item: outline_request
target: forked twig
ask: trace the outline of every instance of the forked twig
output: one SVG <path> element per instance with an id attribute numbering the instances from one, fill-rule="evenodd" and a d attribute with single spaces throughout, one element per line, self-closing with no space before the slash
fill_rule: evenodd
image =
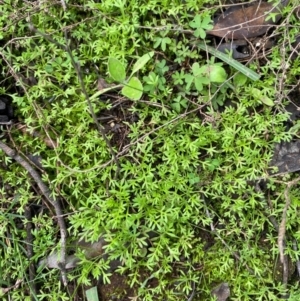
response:
<path id="1" fill-rule="evenodd" d="M 36 183 L 41 191 L 42 194 L 50 204 L 54 207 L 56 214 L 57 221 L 59 226 L 60 232 L 61 251 L 60 256 L 60 268 L 63 282 L 66 287 L 67 284 L 67 277 L 65 269 L 66 257 L 66 247 L 67 231 L 64 219 L 63 218 L 63 214 L 61 206 L 59 200 L 51 196 L 51 193 L 49 189 L 46 185 L 42 180 L 38 172 L 22 157 L 14 150 L 1 141 L 0 142 L 0 148 L 10 157 L 16 161 L 26 170 Z"/>

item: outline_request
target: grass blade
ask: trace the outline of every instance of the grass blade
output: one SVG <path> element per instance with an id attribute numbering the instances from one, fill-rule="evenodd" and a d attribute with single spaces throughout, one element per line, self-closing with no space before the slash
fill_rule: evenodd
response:
<path id="1" fill-rule="evenodd" d="M 86 293 L 87 300 L 90 301 L 99 301 L 98 293 L 97 291 L 97 287 L 93 287 L 91 288 L 87 290 L 86 290 L 85 294 Z"/>
<path id="2" fill-rule="evenodd" d="M 203 43 L 197 43 L 197 46 L 203 50 L 208 52 L 213 55 L 217 57 L 226 63 L 245 75 L 251 79 L 255 81 L 259 79 L 260 75 L 229 56 L 228 55 L 221 52 L 210 46 L 206 45 Z"/>

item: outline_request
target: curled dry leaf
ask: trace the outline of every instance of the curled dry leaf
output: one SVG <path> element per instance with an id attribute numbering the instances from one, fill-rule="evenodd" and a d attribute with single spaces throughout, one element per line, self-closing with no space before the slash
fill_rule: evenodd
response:
<path id="1" fill-rule="evenodd" d="M 288 4 L 289 0 L 284 0 L 279 4 L 277 5 L 273 3 L 258 1 L 247 6 L 243 5 L 233 6 L 228 9 L 220 16 L 214 20 L 214 26 L 212 30 L 208 30 L 207 33 L 213 35 L 224 38 L 235 39 L 245 39 L 259 36 L 265 34 L 270 27 L 278 22 L 282 18 L 280 11 L 282 8 Z"/>
<path id="2" fill-rule="evenodd" d="M 92 243 L 86 241 L 82 239 L 75 242 L 70 247 L 75 250 L 80 248 L 84 252 L 86 259 L 90 260 L 98 257 L 102 257 L 106 260 L 108 256 L 105 252 L 104 247 L 106 244 L 106 242 L 102 236 L 96 241 Z M 60 252 L 55 251 L 39 261 L 39 266 L 43 266 L 45 267 L 58 269 L 60 268 L 59 264 L 60 260 Z M 70 269 L 74 268 L 79 265 L 80 259 L 75 254 L 71 255 L 66 255 L 66 263 L 65 268 Z M 116 259 L 109 262 L 110 269 L 109 267 L 109 272 L 113 271 L 117 268 L 122 265 L 122 261 Z"/>
<path id="3" fill-rule="evenodd" d="M 82 249 L 84 252 L 87 259 L 91 259 L 101 255 L 103 254 L 103 247 L 105 244 L 104 238 L 100 236 L 99 240 L 93 243 L 87 242 L 85 240 L 81 240 L 77 241 L 73 247 Z M 54 268 L 59 269 L 60 253 L 56 251 L 52 253 L 47 257 L 39 261 L 39 266 L 45 266 L 49 268 Z M 74 255 L 67 256 L 65 269 L 70 269 L 76 267 L 79 262 L 79 258 Z"/>
<path id="4" fill-rule="evenodd" d="M 215 297 L 217 301 L 226 301 L 227 299 L 230 295 L 230 289 L 228 283 L 225 282 L 220 284 L 211 291 L 212 296 Z"/>

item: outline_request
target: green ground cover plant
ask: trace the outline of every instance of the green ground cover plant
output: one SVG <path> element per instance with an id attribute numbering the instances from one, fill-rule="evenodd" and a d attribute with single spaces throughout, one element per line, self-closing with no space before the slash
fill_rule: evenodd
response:
<path id="1" fill-rule="evenodd" d="M 279 266 L 278 229 L 288 197 L 289 203 L 285 227 L 287 235 L 285 252 L 289 257 L 293 267 L 300 253 L 293 245 L 299 238 L 299 190 L 295 174 L 270 176 L 270 163 L 276 143 L 291 141 L 298 133 L 297 124 L 289 129 L 286 125 L 289 115 L 284 109 L 288 94 L 298 81 L 299 58 L 282 67 L 289 54 L 275 47 L 266 62 L 255 60 L 246 66 L 203 50 L 209 42 L 205 31 L 211 28 L 213 13 L 219 1 L 198 0 L 178 1 L 110 1 L 15 1 L 5 0 L 1 5 L 0 23 L 2 28 L 0 44 L 1 94 L 11 97 L 16 116 L 13 124 L 3 125 L 1 141 L 13 149 L 37 171 L 53 197 L 61 203 L 68 236 L 67 255 L 76 254 L 81 261 L 66 273 L 68 283 L 64 287 L 61 267 L 52 269 L 41 265 L 41 260 L 63 249 L 61 234 L 55 211 L 36 182 L 18 161 L 1 151 L 0 200 L 0 293 L 2 300 L 82 300 L 89 288 L 111 284 L 114 274 L 125 275 L 128 291 L 115 289 L 110 296 L 102 296 L 103 300 L 175 300 L 215 300 L 211 293 L 214 287 L 226 281 L 230 287 L 230 300 L 277 300 L 288 292 L 289 300 L 299 300 L 299 288 L 293 271 L 285 284 Z M 94 244 L 102 236 L 106 243 L 104 250 L 95 257 L 88 259 L 83 250 L 71 248 L 80 238 Z M 290 25 L 286 39 L 293 40 L 299 21 L 291 15 L 293 3 L 283 11 Z M 120 263 L 115 271 L 110 268 L 115 259 Z M 32 278 L 31 267 L 37 269 Z"/>

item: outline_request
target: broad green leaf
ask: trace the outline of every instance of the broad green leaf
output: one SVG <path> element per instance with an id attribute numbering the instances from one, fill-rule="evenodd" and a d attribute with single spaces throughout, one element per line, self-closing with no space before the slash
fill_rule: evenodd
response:
<path id="1" fill-rule="evenodd" d="M 203 50 L 208 52 L 222 60 L 231 66 L 245 75 L 251 79 L 255 81 L 259 79 L 260 77 L 260 75 L 255 72 L 247 67 L 238 62 L 237 60 L 233 59 L 229 56 L 215 49 L 214 48 L 204 44 L 205 43 L 197 43 L 197 46 Z"/>
<path id="2" fill-rule="evenodd" d="M 95 286 L 85 291 L 86 295 L 88 301 L 99 301 L 98 293 L 97 291 L 97 287 Z"/>
<path id="3" fill-rule="evenodd" d="M 122 90 L 122 94 L 132 100 L 139 100 L 141 97 L 143 93 L 143 86 L 139 79 L 136 77 L 132 77 L 126 85 L 127 86 L 124 86 Z"/>
<path id="4" fill-rule="evenodd" d="M 115 81 L 119 82 L 123 82 L 125 79 L 126 75 L 124 66 L 118 59 L 114 58 L 109 58 L 108 63 L 108 70 L 109 74 Z"/>
<path id="5" fill-rule="evenodd" d="M 149 60 L 154 56 L 154 52 L 153 51 L 145 54 L 137 60 L 133 67 L 133 69 L 130 77 L 139 70 L 144 67 Z"/>

